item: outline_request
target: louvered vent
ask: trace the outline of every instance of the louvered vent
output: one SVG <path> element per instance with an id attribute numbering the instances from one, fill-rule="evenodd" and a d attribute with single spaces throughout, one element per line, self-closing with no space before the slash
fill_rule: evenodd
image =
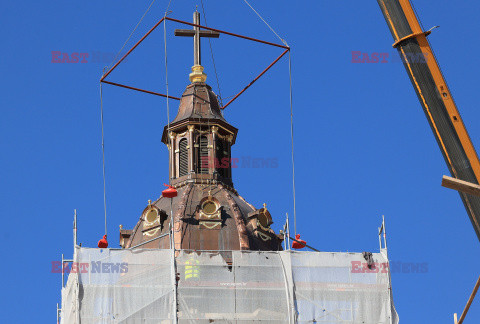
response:
<path id="1" fill-rule="evenodd" d="M 226 155 L 224 151 L 224 147 L 223 142 L 220 138 L 216 143 L 216 147 L 217 151 L 216 157 L 218 162 L 217 164 L 218 166 L 217 170 L 218 174 L 222 177 L 226 177 L 226 173 L 228 166 L 226 166 L 223 160 L 223 158 L 227 156 Z"/>
<path id="2" fill-rule="evenodd" d="M 188 171 L 188 157 L 187 140 L 185 139 L 181 139 L 179 143 L 179 177 L 181 177 L 187 175 Z"/>
<path id="3" fill-rule="evenodd" d="M 199 138 L 198 157 L 199 173 L 202 174 L 208 174 L 208 140 L 206 136 L 202 136 Z"/>

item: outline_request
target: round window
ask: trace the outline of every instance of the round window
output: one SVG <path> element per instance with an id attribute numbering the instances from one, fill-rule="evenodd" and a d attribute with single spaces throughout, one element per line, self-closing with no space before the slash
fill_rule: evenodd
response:
<path id="1" fill-rule="evenodd" d="M 212 214 L 216 212 L 217 210 L 217 205 L 212 201 L 208 201 L 204 203 L 202 207 L 204 213 L 207 214 Z"/>
<path id="2" fill-rule="evenodd" d="M 151 223 L 155 222 L 158 216 L 158 211 L 155 209 L 151 209 L 146 213 L 145 220 L 146 218 L 146 222 Z"/>
<path id="3" fill-rule="evenodd" d="M 258 217 L 258 219 L 261 225 L 266 228 L 267 227 L 269 226 L 268 218 L 266 214 L 265 216 L 265 213 L 260 213 Z"/>

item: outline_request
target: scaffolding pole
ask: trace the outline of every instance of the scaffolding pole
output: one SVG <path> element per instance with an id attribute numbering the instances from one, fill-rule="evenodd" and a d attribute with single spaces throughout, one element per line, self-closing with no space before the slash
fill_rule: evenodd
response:
<path id="1" fill-rule="evenodd" d="M 174 237 L 174 229 L 173 222 L 174 224 L 173 205 L 173 198 L 170 198 L 170 205 L 171 209 L 170 220 L 170 244 L 172 259 L 172 280 L 174 292 L 174 301 L 173 303 L 174 307 L 173 312 L 174 310 L 173 316 L 174 314 L 174 324 L 178 323 L 177 309 L 178 307 L 177 302 L 177 285 L 176 260 L 175 253 L 176 253 Z"/>
<path id="2" fill-rule="evenodd" d="M 480 286 L 480 276 L 477 281 L 473 291 L 466 305 L 458 323 L 456 322 L 454 323 L 457 324 L 462 324 L 466 316 Z M 455 320 L 456 321 L 456 318 L 457 314 L 454 314 Z"/>
<path id="3" fill-rule="evenodd" d="M 289 217 L 287 212 L 286 215 L 286 246 L 287 246 L 286 250 L 290 250 L 291 247 L 290 242 L 290 238 L 289 221 Z"/>
<path id="4" fill-rule="evenodd" d="M 165 233 L 159 236 L 144 242 L 138 244 L 128 249 L 130 249 L 130 250 L 144 245 L 151 242 L 159 239 L 168 235 L 170 236 L 171 235 L 170 232 L 169 233 Z"/>

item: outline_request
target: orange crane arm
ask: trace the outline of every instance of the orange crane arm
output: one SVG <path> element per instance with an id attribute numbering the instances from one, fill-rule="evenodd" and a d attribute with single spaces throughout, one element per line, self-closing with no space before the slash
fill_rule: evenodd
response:
<path id="1" fill-rule="evenodd" d="M 377 0 L 395 41 L 393 45 L 398 50 L 433 132 L 447 164 L 453 177 L 466 181 L 478 184 L 480 180 L 480 161 L 464 124 L 427 38 L 431 32 L 422 30 L 413 8 L 409 0 Z M 480 198 L 466 194 L 460 193 L 462 199 L 480 241 Z"/>

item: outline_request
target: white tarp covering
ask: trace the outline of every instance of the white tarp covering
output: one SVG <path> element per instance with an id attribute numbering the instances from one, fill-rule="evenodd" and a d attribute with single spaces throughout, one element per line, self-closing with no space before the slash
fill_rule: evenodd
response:
<path id="1" fill-rule="evenodd" d="M 383 254 L 374 253 L 373 258 L 376 266 L 370 269 L 366 266 L 366 262 L 361 253 L 337 253 L 284 251 L 278 252 L 233 251 L 223 252 L 198 252 L 178 251 L 173 265 L 173 251 L 144 249 L 124 250 L 77 248 L 66 286 L 62 291 L 62 324 L 77 323 L 123 323 L 127 324 L 146 323 L 196 323 L 250 323 L 254 322 L 271 323 L 398 323 L 398 318 L 393 306 L 387 261 Z"/>

